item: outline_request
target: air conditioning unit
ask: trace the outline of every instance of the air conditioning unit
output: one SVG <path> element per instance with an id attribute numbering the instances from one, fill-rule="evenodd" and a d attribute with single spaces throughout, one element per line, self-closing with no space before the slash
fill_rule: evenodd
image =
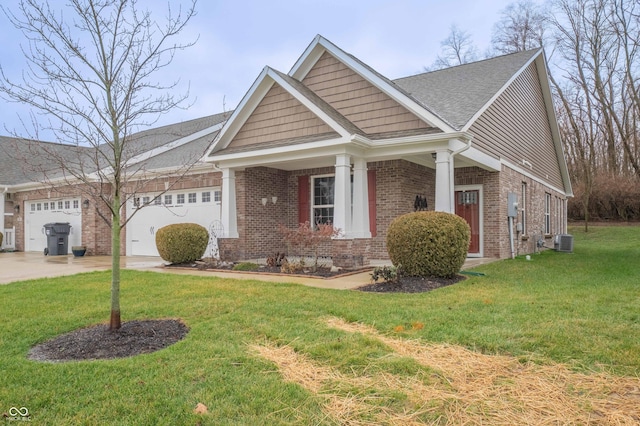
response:
<path id="1" fill-rule="evenodd" d="M 573 236 L 569 234 L 560 234 L 556 236 L 554 246 L 554 250 L 561 252 L 573 253 Z"/>

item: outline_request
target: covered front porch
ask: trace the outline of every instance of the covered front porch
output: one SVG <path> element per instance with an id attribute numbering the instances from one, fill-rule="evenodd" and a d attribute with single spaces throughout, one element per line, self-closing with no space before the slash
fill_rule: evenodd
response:
<path id="1" fill-rule="evenodd" d="M 477 152 L 471 147 L 471 138 L 466 134 L 454 139 L 445 139 L 440 135 L 422 135 L 409 140 L 405 137 L 400 141 L 372 141 L 357 137 L 349 144 L 332 144 L 327 140 L 291 146 L 285 151 L 273 152 L 269 150 L 228 152 L 216 159 L 216 167 L 222 171 L 222 206 L 221 219 L 224 229 L 220 246 L 222 256 L 229 260 L 265 257 L 286 249 L 278 232 L 279 224 L 293 229 L 303 222 L 332 224 L 342 232 L 325 251 L 342 267 L 357 267 L 369 264 L 371 259 L 388 259 L 385 246 L 386 228 L 395 217 L 415 210 L 416 196 L 426 201 L 426 209 L 456 213 L 455 168 L 478 166 Z"/>

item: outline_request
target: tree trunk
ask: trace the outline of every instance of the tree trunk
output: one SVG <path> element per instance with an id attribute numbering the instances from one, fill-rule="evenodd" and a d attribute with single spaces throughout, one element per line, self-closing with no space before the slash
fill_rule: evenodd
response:
<path id="1" fill-rule="evenodd" d="M 119 193 L 114 198 L 113 202 L 114 212 L 112 215 L 112 233 L 111 237 L 112 247 L 112 271 L 111 294 L 111 308 L 110 325 L 109 330 L 114 331 L 120 329 L 121 325 L 120 304 L 120 237 L 121 231 L 119 210 L 120 200 Z"/>

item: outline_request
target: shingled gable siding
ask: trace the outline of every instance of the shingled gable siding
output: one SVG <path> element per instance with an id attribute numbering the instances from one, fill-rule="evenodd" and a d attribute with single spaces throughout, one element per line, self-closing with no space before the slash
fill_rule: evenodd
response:
<path id="1" fill-rule="evenodd" d="M 331 128 L 278 84 L 274 84 L 244 124 L 231 142 L 229 147 L 237 147 L 259 143 L 301 137 L 325 134 L 329 137 L 337 135 Z"/>
<path id="2" fill-rule="evenodd" d="M 531 173 L 558 188 L 563 188 L 563 183 L 553 142 L 549 122 L 544 103 L 537 70 L 532 63 L 496 100 L 468 130 L 474 135 L 474 146 L 494 156 L 507 159 L 514 164 L 522 165 L 522 159 L 532 163 Z"/>
<path id="3" fill-rule="evenodd" d="M 326 51 L 305 77 L 302 82 L 353 123 L 368 134 L 429 128 L 430 126 L 405 109 L 399 104 L 328 53 Z"/>

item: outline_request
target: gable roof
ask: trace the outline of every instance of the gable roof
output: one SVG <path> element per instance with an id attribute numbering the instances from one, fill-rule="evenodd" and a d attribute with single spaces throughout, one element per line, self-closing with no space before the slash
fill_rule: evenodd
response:
<path id="1" fill-rule="evenodd" d="M 200 159 L 230 113 L 220 113 L 212 115 L 146 130 L 133 134 L 129 137 L 128 156 L 128 165 L 140 170 L 177 168 L 182 167 L 186 158 L 193 162 Z M 46 174 L 47 181 L 65 177 L 65 172 L 59 168 L 59 161 L 65 161 L 66 166 L 71 167 L 84 168 L 86 175 L 97 171 L 96 163 L 92 159 L 95 155 L 95 147 L 81 146 L 0 136 L 0 186 L 11 186 L 41 182 Z M 108 147 L 99 147 L 107 152 Z M 52 161 L 52 156 L 59 160 Z"/>
<path id="2" fill-rule="evenodd" d="M 480 61 L 394 80 L 395 84 L 426 107 L 434 111 L 457 130 L 462 130 L 469 127 L 470 121 L 480 113 L 494 99 L 504 90 L 515 77 L 541 53 L 541 49 L 537 49 L 501 56 Z"/>

